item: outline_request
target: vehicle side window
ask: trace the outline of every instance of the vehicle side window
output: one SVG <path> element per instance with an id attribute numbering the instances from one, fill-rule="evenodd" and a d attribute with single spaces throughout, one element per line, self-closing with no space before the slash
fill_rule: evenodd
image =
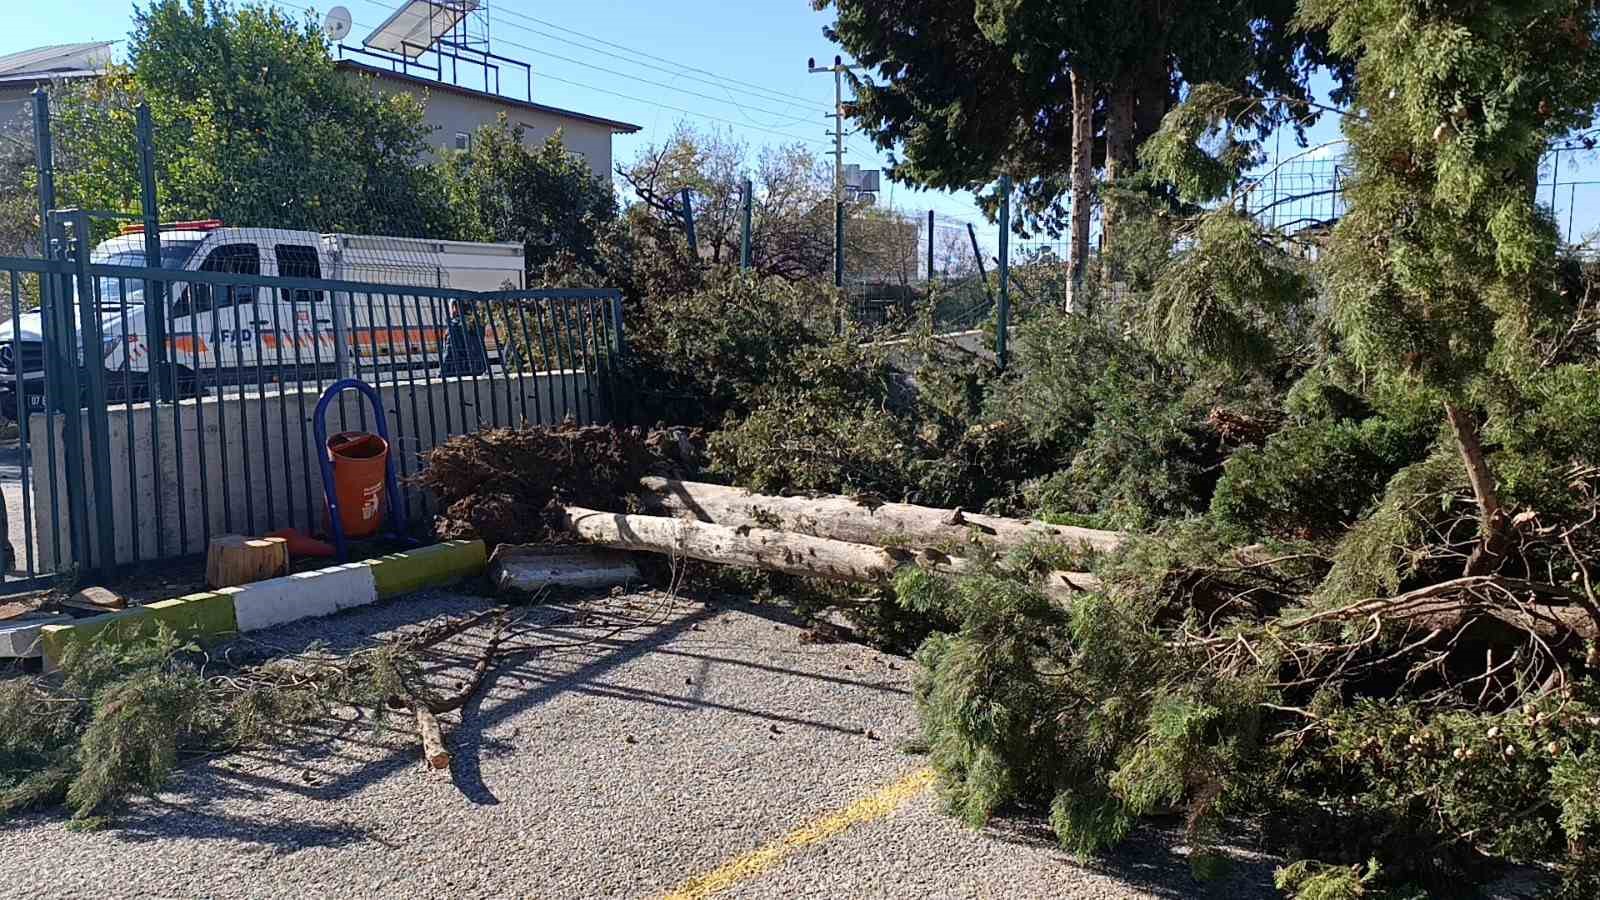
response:
<path id="1" fill-rule="evenodd" d="M 279 276 L 293 278 L 319 279 L 322 277 L 319 257 L 315 248 L 311 246 L 278 244 L 274 250 Z M 319 302 L 323 299 L 323 292 L 310 290 L 284 288 L 281 295 L 285 301 L 298 303 Z"/>
<path id="2" fill-rule="evenodd" d="M 256 288 L 252 286 L 218 285 L 196 283 L 189 286 L 174 308 L 174 316 L 183 316 L 244 303 L 254 302 Z M 213 249 L 199 267 L 199 271 L 260 276 L 260 257 L 256 245 L 251 243 L 220 245 Z"/>

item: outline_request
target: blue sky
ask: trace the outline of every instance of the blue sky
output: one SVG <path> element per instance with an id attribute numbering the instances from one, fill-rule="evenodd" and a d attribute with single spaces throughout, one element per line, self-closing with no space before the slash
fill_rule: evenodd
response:
<path id="1" fill-rule="evenodd" d="M 831 76 L 808 74 L 806 59 L 831 60 L 837 50 L 821 34 L 832 13 L 813 11 L 808 0 L 674 0 L 588 0 L 582 3 L 547 4 L 531 0 L 489 0 L 495 51 L 534 65 L 534 100 L 642 125 L 640 134 L 615 138 L 615 158 L 628 161 L 643 147 L 663 139 L 680 120 L 731 133 L 753 146 L 802 140 L 820 155 L 830 151 Z M 131 0 L 73 0 L 52 5 L 32 4 L 26 17 L 12 11 L 0 14 L 0 53 L 51 43 L 125 38 L 131 23 Z M 993 236 L 969 196 L 914 191 L 885 182 L 883 199 L 910 211 L 936 210 L 944 220 L 977 222 L 987 245 Z M 1600 185 L 1563 185 L 1553 198 L 1558 219 L 1580 235 L 1600 225 Z M 356 23 L 346 44 L 356 44 L 398 4 L 398 0 L 342 0 Z M 877 169 L 885 162 L 863 135 L 848 138 L 846 162 Z M 1560 181 L 1600 179 L 1600 170 L 1568 153 L 1561 160 Z M 326 0 L 275 0 L 291 13 L 332 7 Z M 1327 116 L 1312 135 L 1317 141 L 1336 136 L 1337 124 Z M 1286 157 L 1299 150 L 1285 137 L 1279 152 Z M 1542 198 L 1553 199 L 1548 185 Z"/>

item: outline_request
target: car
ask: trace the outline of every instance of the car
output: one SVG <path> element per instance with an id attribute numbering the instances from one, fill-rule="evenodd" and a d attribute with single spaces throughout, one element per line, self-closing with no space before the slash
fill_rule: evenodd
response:
<path id="1" fill-rule="evenodd" d="M 96 284 L 102 342 L 92 355 L 103 361 L 108 401 L 147 400 L 156 381 L 170 385 L 183 398 L 228 385 L 308 382 L 360 372 L 433 369 L 442 375 L 477 375 L 487 370 L 498 347 L 474 316 L 472 301 L 404 288 L 448 288 L 478 292 L 523 288 L 525 278 L 523 245 L 237 227 L 209 220 L 172 223 L 159 228 L 160 267 L 175 273 L 165 287 L 165 315 L 156 332 L 165 334 L 166 365 L 152 372 L 152 344 L 144 277 L 148 260 L 143 227 L 133 226 L 95 247 L 88 258 Z M 0 328 L 0 417 L 43 410 L 46 346 L 41 313 L 35 310 Z M 240 284 L 182 281 L 185 271 L 245 275 Z M 358 282 L 371 288 L 364 291 L 326 290 L 310 281 Z M 266 286 L 260 278 L 302 280 L 299 285 Z M 79 329 L 78 364 L 90 358 Z"/>

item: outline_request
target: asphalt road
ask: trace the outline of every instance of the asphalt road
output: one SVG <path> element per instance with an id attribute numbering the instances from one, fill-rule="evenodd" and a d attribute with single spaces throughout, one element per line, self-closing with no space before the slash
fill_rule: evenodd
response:
<path id="1" fill-rule="evenodd" d="M 36 898 L 85 896 L 240 897 L 948 897 L 1272 897 L 1270 861 L 1243 855 L 1226 883 L 1197 886 L 1170 834 L 1146 830 L 1106 863 L 1080 867 L 1058 850 L 1039 823 L 1022 820 L 975 832 L 942 815 L 923 760 L 900 749 L 916 732 L 908 661 L 853 644 L 811 644 L 786 616 L 762 605 L 713 605 L 643 592 L 535 607 L 507 641 L 527 652 L 495 669 L 481 698 L 444 722 L 454 762 L 448 774 L 425 770 L 410 725 L 395 718 L 380 727 L 347 709 L 337 720 L 287 735 L 282 746 L 192 764 L 159 797 L 135 802 L 110 830 L 74 833 L 61 814 L 32 814 L 0 828 L 6 895 Z M 291 649 L 322 639 L 336 652 L 367 644 L 373 636 L 438 616 L 482 608 L 490 601 L 463 594 L 433 593 L 259 634 L 263 643 Z M 457 683 L 487 634 L 477 629 L 446 645 L 430 676 L 442 691 Z"/>

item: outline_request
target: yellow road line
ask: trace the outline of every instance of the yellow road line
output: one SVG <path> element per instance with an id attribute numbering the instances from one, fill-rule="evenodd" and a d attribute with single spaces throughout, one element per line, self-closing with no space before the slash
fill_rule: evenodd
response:
<path id="1" fill-rule="evenodd" d="M 783 837 L 732 860 L 713 870 L 690 879 L 665 896 L 662 900 L 702 900 L 759 875 L 805 847 L 829 839 L 857 825 L 883 818 L 930 786 L 935 778 L 934 770 L 925 767 L 914 771 L 892 784 L 842 809 L 795 829 Z"/>

